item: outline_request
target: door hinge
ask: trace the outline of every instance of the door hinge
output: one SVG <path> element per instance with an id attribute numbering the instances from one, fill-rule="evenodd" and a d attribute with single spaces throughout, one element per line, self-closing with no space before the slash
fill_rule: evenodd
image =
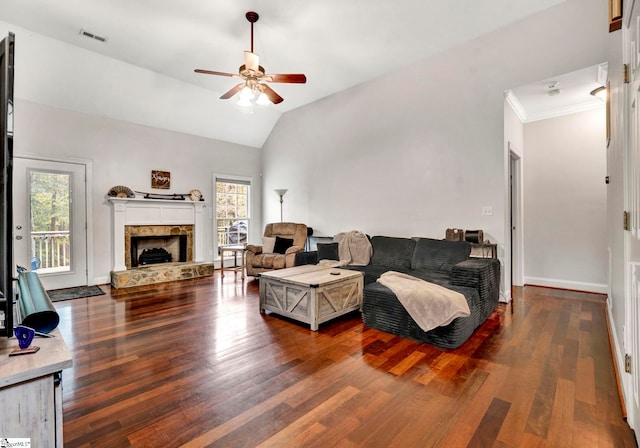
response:
<path id="1" fill-rule="evenodd" d="M 628 83 L 630 82 L 629 75 L 629 65 L 627 64 L 623 64 L 623 81 L 624 83 Z"/>
<path id="2" fill-rule="evenodd" d="M 631 355 L 627 354 L 625 354 L 625 372 L 627 373 L 631 373 Z"/>
<path id="3" fill-rule="evenodd" d="M 624 211 L 623 214 L 623 226 L 624 230 L 630 230 L 630 215 L 628 211 Z"/>

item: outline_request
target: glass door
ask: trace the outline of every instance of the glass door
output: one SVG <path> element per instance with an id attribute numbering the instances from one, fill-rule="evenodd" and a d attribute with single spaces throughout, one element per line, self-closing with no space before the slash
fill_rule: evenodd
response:
<path id="1" fill-rule="evenodd" d="M 30 270 L 37 271 L 45 289 L 55 289 L 83 285 L 87 284 L 86 242 L 85 169 L 84 165 L 30 159 L 14 158 L 14 254 L 16 263 Z"/>

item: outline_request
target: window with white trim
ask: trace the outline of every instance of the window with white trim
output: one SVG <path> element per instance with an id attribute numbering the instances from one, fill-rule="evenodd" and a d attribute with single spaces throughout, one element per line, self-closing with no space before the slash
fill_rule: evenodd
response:
<path id="1" fill-rule="evenodd" d="M 249 179 L 215 176 L 215 205 L 217 246 L 236 245 L 241 245 L 247 243 L 249 237 L 251 180 Z"/>

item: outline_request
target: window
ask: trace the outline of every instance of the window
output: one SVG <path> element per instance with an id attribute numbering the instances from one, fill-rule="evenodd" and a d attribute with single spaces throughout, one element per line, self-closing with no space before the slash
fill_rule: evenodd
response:
<path id="1" fill-rule="evenodd" d="M 239 179 L 215 177 L 216 206 L 217 246 L 245 244 L 248 240 L 250 216 L 249 210 L 251 182 L 246 179 Z"/>

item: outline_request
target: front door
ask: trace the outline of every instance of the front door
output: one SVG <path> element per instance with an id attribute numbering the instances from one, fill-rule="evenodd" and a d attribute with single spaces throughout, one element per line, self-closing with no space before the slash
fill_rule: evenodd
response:
<path id="1" fill-rule="evenodd" d="M 86 169 L 84 164 L 67 163 L 15 157 L 13 175 L 14 173 L 13 195 L 14 251 L 15 263 L 28 269 L 37 271 L 46 290 L 87 285 L 86 197 L 85 173 Z"/>

